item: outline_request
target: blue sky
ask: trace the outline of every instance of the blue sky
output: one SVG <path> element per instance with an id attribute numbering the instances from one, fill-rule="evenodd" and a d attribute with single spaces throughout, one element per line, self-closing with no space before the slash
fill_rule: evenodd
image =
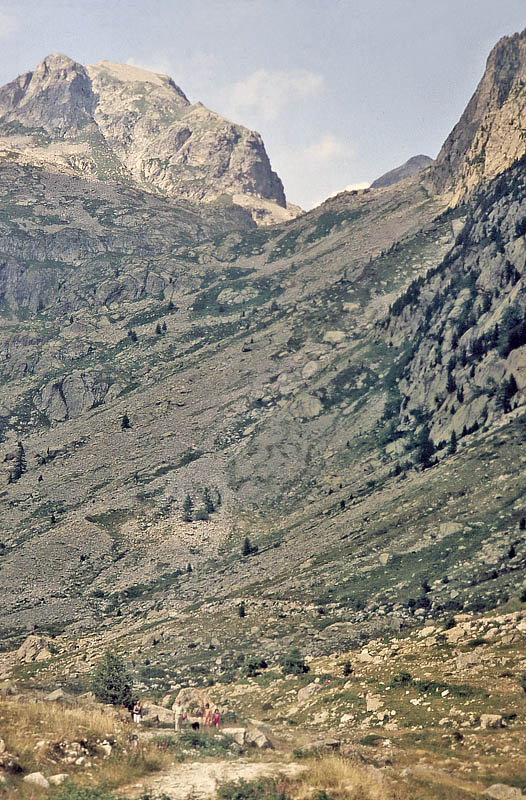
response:
<path id="1" fill-rule="evenodd" d="M 104 59 L 134 64 L 170 74 L 193 102 L 198 100 L 218 112 L 262 133 L 272 164 L 283 180 L 288 199 L 308 208 L 346 186 L 368 182 L 419 152 L 435 156 L 481 78 L 488 52 L 500 37 L 526 28 L 526 2 L 520 0 L 365 0 L 17 0 L 0 0 L 0 84 L 34 67 L 50 52 L 62 52 L 85 64 Z"/>

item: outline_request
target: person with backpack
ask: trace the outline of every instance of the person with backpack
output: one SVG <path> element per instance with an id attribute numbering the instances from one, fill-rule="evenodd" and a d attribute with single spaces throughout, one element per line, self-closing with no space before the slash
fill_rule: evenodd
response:
<path id="1" fill-rule="evenodd" d="M 140 724 L 141 722 L 142 710 L 142 706 L 139 700 L 137 700 L 137 701 L 134 705 L 132 711 L 133 720 L 136 724 Z"/>

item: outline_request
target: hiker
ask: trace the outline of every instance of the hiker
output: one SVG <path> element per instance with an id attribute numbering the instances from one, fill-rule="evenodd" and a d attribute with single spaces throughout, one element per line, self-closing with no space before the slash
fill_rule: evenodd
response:
<path id="1" fill-rule="evenodd" d="M 142 706 L 140 702 L 141 701 L 137 701 L 133 707 L 132 713 L 133 719 L 133 720 L 136 724 L 140 724 L 141 722 L 142 710 Z"/>
<path id="2" fill-rule="evenodd" d="M 220 722 L 220 718 L 219 709 L 216 708 L 213 715 L 212 722 L 213 726 L 218 729 Z"/>
<path id="3" fill-rule="evenodd" d="M 182 704 L 176 700 L 173 705 L 172 709 L 174 713 L 174 727 L 176 731 L 180 731 L 182 726 L 183 721 L 187 718 Z"/>
<path id="4" fill-rule="evenodd" d="M 203 723 L 203 727 L 210 727 L 212 723 L 212 711 L 208 702 L 205 704 L 204 711 L 202 721 Z"/>

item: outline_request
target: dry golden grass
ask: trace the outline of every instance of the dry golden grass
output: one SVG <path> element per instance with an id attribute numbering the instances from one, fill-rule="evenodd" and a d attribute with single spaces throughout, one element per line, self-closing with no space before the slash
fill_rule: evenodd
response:
<path id="1" fill-rule="evenodd" d="M 386 783 L 383 779 L 370 772 L 353 764 L 344 758 L 335 755 L 317 759 L 310 763 L 308 770 L 301 776 L 295 794 L 298 800 L 312 800 L 319 792 L 324 791 L 334 800 L 389 800 L 392 796 Z"/>
<path id="2" fill-rule="evenodd" d="M 6 699 L 0 701 L 0 736 L 5 742 L 7 750 L 23 768 L 24 772 L 40 771 L 47 776 L 59 772 L 68 773 L 74 782 L 106 785 L 110 789 L 115 789 L 156 771 L 168 768 L 171 759 L 170 754 L 157 748 L 152 744 L 145 744 L 136 749 L 131 748 L 129 734 L 136 731 L 127 720 L 127 713 L 108 708 L 101 708 L 90 706 L 68 708 L 55 703 L 38 701 L 34 702 L 30 699 Z M 93 744 L 107 739 L 114 742 L 113 751 L 109 758 L 98 757 L 90 760 L 92 767 L 88 772 L 83 767 L 65 762 L 53 753 L 53 745 L 60 742 L 84 741 Z M 21 778 L 11 779 L 13 798 L 39 798 L 46 796 L 41 791 L 22 782 Z M 45 742 L 44 746 L 38 747 L 37 742 Z"/>

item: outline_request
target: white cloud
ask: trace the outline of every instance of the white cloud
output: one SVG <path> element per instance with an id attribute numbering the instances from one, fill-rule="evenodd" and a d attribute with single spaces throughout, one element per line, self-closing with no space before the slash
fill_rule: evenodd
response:
<path id="1" fill-rule="evenodd" d="M 246 79 L 236 82 L 226 89 L 226 94 L 230 105 L 234 111 L 241 109 L 254 109 L 261 114 L 264 119 L 273 120 L 277 118 L 281 110 L 291 103 L 303 100 L 317 95 L 322 91 L 324 82 L 321 76 L 309 70 L 301 69 L 286 71 L 272 71 L 261 69 L 249 75 Z"/>
<path id="2" fill-rule="evenodd" d="M 0 10 L 0 39 L 4 40 L 10 38 L 13 33 L 15 33 L 18 27 L 18 21 L 15 16 L 9 13 Z"/>
<path id="3" fill-rule="evenodd" d="M 127 65 L 159 74 L 167 75 L 171 75 L 171 67 L 170 62 L 166 59 L 162 59 L 157 60 L 155 59 L 145 62 L 137 60 L 131 57 L 126 60 Z"/>
<path id="4" fill-rule="evenodd" d="M 320 135 L 320 138 L 304 149 L 302 153 L 302 158 L 309 159 L 318 163 L 326 163 L 335 160 L 349 159 L 353 154 L 353 150 L 350 144 L 329 132 Z"/>
<path id="5" fill-rule="evenodd" d="M 333 197 L 338 194 L 349 191 L 362 190 L 366 189 L 370 187 L 370 182 L 360 182 L 356 183 L 352 183 L 342 188 L 337 189 L 328 196 Z"/>

